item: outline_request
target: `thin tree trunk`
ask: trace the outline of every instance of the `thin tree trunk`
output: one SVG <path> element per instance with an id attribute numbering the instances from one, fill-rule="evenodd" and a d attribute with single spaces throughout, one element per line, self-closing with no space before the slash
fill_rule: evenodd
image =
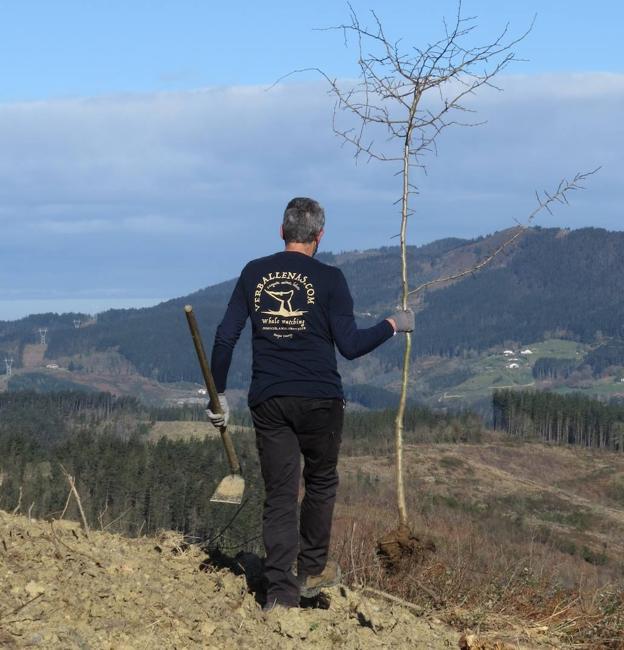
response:
<path id="1" fill-rule="evenodd" d="M 411 350 L 411 333 L 405 333 L 405 346 L 403 360 L 402 379 L 399 403 L 395 423 L 396 473 L 397 504 L 400 526 L 408 526 L 407 509 L 405 495 L 403 467 L 403 445 L 404 417 L 406 405 L 409 373 L 409 366 Z M 402 308 L 407 310 L 409 290 L 407 268 L 407 247 L 406 240 L 408 213 L 409 189 L 409 165 L 411 129 L 408 129 L 405 140 L 403 158 L 403 184 L 402 207 L 402 217 L 400 235 L 402 294 Z"/>

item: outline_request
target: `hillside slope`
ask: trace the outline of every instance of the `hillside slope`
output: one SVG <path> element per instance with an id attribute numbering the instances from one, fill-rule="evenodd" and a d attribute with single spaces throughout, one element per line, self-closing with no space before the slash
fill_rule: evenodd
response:
<path id="1" fill-rule="evenodd" d="M 102 532 L 92 532 L 90 542 L 76 524 L 66 522 L 46 523 L 0 512 L 0 573 L 4 590 L 0 593 L 0 645 L 5 648 L 37 647 L 52 648 L 112 648 L 116 650 L 146 648 L 204 648 L 208 649 L 269 648 L 287 649 L 300 647 L 357 649 L 362 648 L 456 648 L 461 634 L 422 612 L 343 588 L 330 589 L 329 607 L 298 610 L 265 618 L 247 584 L 257 578 L 214 566 L 197 546 L 187 547 L 176 533 L 164 533 L 158 538 L 127 539 Z M 463 647 L 487 649 L 538 647 L 476 641 Z M 239 565 L 245 565 L 245 558 L 239 558 Z"/>
<path id="2" fill-rule="evenodd" d="M 598 337 L 624 337 L 624 298 L 619 281 L 624 275 L 624 233 L 591 228 L 575 230 L 533 229 L 482 273 L 427 293 L 417 305 L 417 328 L 413 343 L 414 356 L 441 355 L 450 356 L 483 351 L 509 341 L 528 343 L 556 336 L 590 343 Z M 44 325 L 49 328 L 46 359 L 74 358 L 97 351 L 120 353 L 140 375 L 162 382 L 201 381 L 182 310 L 184 303 L 193 304 L 208 346 L 234 285 L 232 280 L 144 309 L 111 310 L 100 315 L 95 323 L 82 316 L 81 327 L 74 328 L 72 316 L 39 315 L 13 322 L 0 322 L 0 352 L 14 355 L 17 369 L 25 345 L 34 342 L 37 328 Z M 399 248 L 387 247 L 368 251 L 319 255 L 320 260 L 341 267 L 352 289 L 358 319 L 362 325 L 371 324 L 394 309 L 399 291 Z M 473 240 L 448 239 L 409 249 L 410 282 L 412 286 L 468 268 L 497 248 L 509 233 L 504 231 Z M 390 385 L 402 360 L 402 342 L 393 339 L 366 358 L 344 366 L 346 383 Z M 230 388 L 243 388 L 248 384 L 251 352 L 249 332 L 244 332 L 235 352 L 229 378 Z"/>

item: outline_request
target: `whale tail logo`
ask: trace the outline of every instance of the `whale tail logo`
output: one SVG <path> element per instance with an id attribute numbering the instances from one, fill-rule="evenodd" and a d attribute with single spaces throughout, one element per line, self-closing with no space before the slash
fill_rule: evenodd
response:
<path id="1" fill-rule="evenodd" d="M 293 309 L 291 301 L 294 295 L 294 289 L 284 291 L 275 291 L 265 290 L 266 294 L 277 301 L 280 307 L 276 310 L 271 310 L 263 311 L 264 314 L 286 317 L 295 317 L 303 315 L 306 311 L 297 310 Z"/>

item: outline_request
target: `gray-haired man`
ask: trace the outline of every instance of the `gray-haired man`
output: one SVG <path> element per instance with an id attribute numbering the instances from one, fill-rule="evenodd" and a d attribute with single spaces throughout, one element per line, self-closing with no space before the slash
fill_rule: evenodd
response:
<path id="1" fill-rule="evenodd" d="M 340 580 L 339 567 L 328 559 L 332 515 L 338 482 L 336 467 L 342 431 L 344 403 L 341 381 L 337 368 L 335 346 L 346 359 L 354 359 L 371 351 L 398 332 L 411 331 L 415 325 L 412 310 L 400 311 L 370 328 L 358 329 L 353 314 L 353 301 L 343 274 L 339 269 L 313 259 L 324 232 L 325 212 L 315 200 L 296 197 L 290 201 L 285 211 L 280 233 L 285 243 L 285 251 L 249 262 L 242 271 L 216 335 L 212 355 L 212 368 L 225 416 L 207 413 L 216 426 L 223 424 L 228 412 L 224 391 L 233 350 L 248 317 L 252 320 L 253 371 L 248 400 L 255 428 L 261 468 L 266 490 L 263 519 L 263 538 L 266 551 L 267 611 L 276 606 L 294 607 L 299 605 L 300 596 L 311 596 Z M 305 494 L 297 517 L 301 453 L 304 459 Z M 292 565 L 297 560 L 297 575 L 292 574 Z"/>

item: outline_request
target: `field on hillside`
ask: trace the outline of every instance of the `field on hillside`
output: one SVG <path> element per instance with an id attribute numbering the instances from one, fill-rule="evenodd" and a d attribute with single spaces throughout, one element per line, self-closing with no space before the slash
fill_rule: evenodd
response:
<path id="1" fill-rule="evenodd" d="M 549 446 L 538 443 L 515 443 L 502 440 L 483 444 L 425 445 L 409 445 L 406 450 L 407 484 L 414 512 L 425 522 L 439 507 L 486 518 L 497 517 L 505 524 L 532 528 L 542 536 L 561 543 L 563 551 L 569 554 L 576 552 L 597 558 L 595 564 L 612 567 L 616 572 L 624 569 L 624 455 L 594 450 Z M 361 485 L 377 484 L 377 499 L 390 495 L 394 469 L 388 457 L 346 457 L 343 461 L 343 472 L 347 481 Z"/>
<path id="2" fill-rule="evenodd" d="M 504 388 L 529 389 L 546 389 L 558 392 L 580 392 L 587 395 L 607 398 L 624 396 L 624 383 L 616 381 L 614 377 L 584 377 L 582 381 L 576 380 L 570 385 L 563 381 L 536 381 L 531 372 L 536 361 L 541 358 L 568 359 L 579 364 L 590 350 L 591 346 L 573 341 L 561 339 L 548 339 L 541 341 L 508 347 L 502 345 L 484 353 L 445 358 L 434 357 L 414 360 L 412 389 L 425 402 L 431 405 L 458 407 L 469 407 L 473 404 L 489 400 L 493 390 Z M 520 354 L 525 349 L 531 350 L 531 354 Z M 507 349 L 514 352 L 510 355 L 502 354 Z M 509 367 L 515 363 L 519 367 Z"/>
<path id="3" fill-rule="evenodd" d="M 393 461 L 384 455 L 343 458 L 341 496 L 336 513 L 335 549 L 354 584 L 368 584 L 397 593 L 425 607 L 439 607 L 448 621 L 459 620 L 485 630 L 502 626 L 500 617 L 520 617 L 529 625 L 543 625 L 577 647 L 624 648 L 624 456 L 614 453 L 509 441 L 494 435 L 482 444 L 436 444 L 410 445 L 406 451 L 407 491 L 413 529 L 423 540 L 432 539 L 437 550 L 420 563 L 406 563 L 403 574 L 387 575 L 373 558 L 376 540 L 396 525 Z"/>
<path id="4" fill-rule="evenodd" d="M 44 357 L 47 347 L 45 344 L 25 344 L 22 356 L 22 363 L 25 368 L 33 368 L 45 365 L 44 361 Z"/>
<path id="5" fill-rule="evenodd" d="M 493 390 L 503 388 L 550 390 L 563 393 L 574 391 L 603 398 L 624 397 L 624 383 L 614 376 L 596 377 L 586 372 L 568 381 L 535 380 L 531 372 L 535 363 L 540 358 L 562 359 L 580 363 L 593 346 L 563 339 L 552 338 L 512 347 L 513 355 L 503 355 L 506 346 L 502 345 L 479 354 L 473 352 L 451 357 L 420 357 L 413 360 L 410 382 L 410 397 L 414 401 L 440 408 L 468 408 L 475 406 L 483 413 L 487 412 Z M 5 376 L 0 376 L 0 390 L 32 389 L 44 392 L 67 389 L 105 391 L 118 395 L 131 395 L 150 405 L 191 403 L 201 398 L 198 392 L 202 385 L 189 382 L 164 383 L 143 375 L 116 350 L 60 357 L 56 359 L 42 359 L 43 346 L 30 345 L 25 348 L 22 367 L 16 366 L 9 385 Z M 395 405 L 400 384 L 400 374 L 397 368 L 389 367 L 373 354 L 355 364 L 339 361 L 349 402 L 355 407 L 382 408 Z M 227 392 L 234 408 L 246 408 L 246 388 L 235 388 Z M 532 355 L 520 354 L 523 349 L 531 349 Z M 45 367 L 51 362 L 59 367 Z M 510 369 L 512 363 L 519 365 Z"/>
<path id="6" fill-rule="evenodd" d="M 151 442 L 156 442 L 163 437 L 173 440 L 188 440 L 194 438 L 219 438 L 219 431 L 208 421 L 194 421 L 174 420 L 172 421 L 157 421 L 153 423 L 149 431 L 148 438 Z M 231 434 L 235 435 L 242 432 L 248 432 L 252 430 L 248 427 L 236 425 L 230 425 L 228 428 Z"/>
<path id="7" fill-rule="evenodd" d="M 197 402 L 201 399 L 196 390 L 201 386 L 187 383 L 164 384 L 142 376 L 136 372 L 122 373 L 98 370 L 89 372 L 79 371 L 69 371 L 67 367 L 49 368 L 44 367 L 15 369 L 10 380 L 0 376 L 0 390 L 34 390 L 45 393 L 66 390 L 105 392 L 121 396 L 134 396 L 147 405 L 159 406 L 165 404 L 175 405 L 177 404 Z"/>

